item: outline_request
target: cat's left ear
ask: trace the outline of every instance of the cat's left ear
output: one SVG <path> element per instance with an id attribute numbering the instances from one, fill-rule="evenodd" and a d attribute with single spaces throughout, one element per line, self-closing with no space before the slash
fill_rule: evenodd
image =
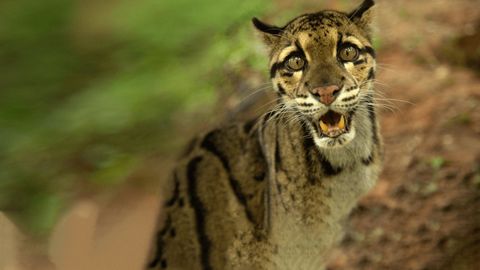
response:
<path id="1" fill-rule="evenodd" d="M 375 4 L 374 0 L 364 0 L 359 6 L 347 15 L 350 20 L 355 23 L 358 27 L 362 29 L 369 35 L 371 34 L 371 25 L 373 20 L 374 12 L 375 8 L 372 8 Z"/>
<path id="2" fill-rule="evenodd" d="M 275 26 L 265 23 L 255 17 L 251 20 L 257 30 L 260 32 L 263 38 L 265 44 L 269 47 L 278 42 L 282 34 L 284 29 L 280 27 Z"/>

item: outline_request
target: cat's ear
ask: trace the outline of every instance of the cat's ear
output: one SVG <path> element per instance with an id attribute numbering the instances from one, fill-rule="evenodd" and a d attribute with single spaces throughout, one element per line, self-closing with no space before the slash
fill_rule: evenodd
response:
<path id="1" fill-rule="evenodd" d="M 284 29 L 280 27 L 275 26 L 265 23 L 254 17 L 252 20 L 253 24 L 255 27 L 261 34 L 263 38 L 264 42 L 267 46 L 271 46 L 276 43 L 278 42 Z"/>
<path id="2" fill-rule="evenodd" d="M 362 29 L 369 35 L 371 34 L 372 24 L 374 13 L 375 8 L 372 8 L 375 4 L 374 0 L 364 0 L 360 5 L 347 15 L 350 20 L 355 23 L 358 27 Z"/>

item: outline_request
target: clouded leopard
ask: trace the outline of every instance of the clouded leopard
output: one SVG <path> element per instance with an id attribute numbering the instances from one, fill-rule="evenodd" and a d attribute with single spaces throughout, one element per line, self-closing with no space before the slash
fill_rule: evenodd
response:
<path id="1" fill-rule="evenodd" d="M 270 73 L 272 84 L 279 97 L 278 105 L 270 112 L 250 122 L 233 124 L 211 131 L 194 141 L 190 150 L 174 170 L 171 192 L 164 204 L 162 220 L 155 243 L 154 257 L 147 268 L 152 269 L 222 270 L 227 269 L 290 270 L 316 270 L 323 269 L 328 252 L 341 236 L 342 223 L 361 196 L 373 186 L 380 171 L 382 151 L 373 95 L 373 81 L 375 73 L 375 53 L 371 43 L 371 23 L 374 1 L 366 0 L 350 13 L 327 10 L 298 16 L 282 27 L 272 26 L 254 18 L 253 23 L 262 36 L 270 52 Z"/>

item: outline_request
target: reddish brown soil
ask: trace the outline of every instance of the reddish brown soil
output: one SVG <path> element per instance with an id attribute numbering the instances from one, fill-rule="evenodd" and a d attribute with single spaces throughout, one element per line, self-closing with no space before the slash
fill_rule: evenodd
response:
<path id="1" fill-rule="evenodd" d="M 411 55 L 396 50 L 382 56 L 385 62 L 394 63 L 408 68 L 394 74 L 381 72 L 379 80 L 389 82 L 388 96 L 410 101 L 414 104 L 398 104 L 399 109 L 393 112 L 382 112 L 382 124 L 385 143 L 385 167 L 377 187 L 360 204 L 352 214 L 348 232 L 341 246 L 336 252 L 330 269 L 480 269 L 479 257 L 480 251 L 480 132 L 480 80 L 466 70 L 442 66 L 426 69 L 414 63 Z M 469 266 L 458 266 L 463 263 Z"/>

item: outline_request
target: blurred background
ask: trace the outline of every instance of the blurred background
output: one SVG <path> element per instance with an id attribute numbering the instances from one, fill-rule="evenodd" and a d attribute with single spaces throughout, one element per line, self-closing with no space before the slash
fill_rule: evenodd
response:
<path id="1" fill-rule="evenodd" d="M 171 167 L 182 148 L 194 135 L 227 121 L 246 119 L 268 108 L 267 54 L 249 21 L 254 15 L 279 26 L 301 13 L 329 9 L 352 10 L 361 0 L 251 0 L 239 1 L 137 0 L 81 0 L 1 0 L 0 9 L 0 269 L 140 269 L 146 259 L 160 205 L 160 183 L 168 178 Z M 480 231 L 480 0 L 442 0 L 426 1 L 404 0 L 377 0 L 377 36 L 374 41 L 378 56 L 377 90 L 385 97 L 378 99 L 386 148 L 385 169 L 377 186 L 352 214 L 345 239 L 332 256 L 329 269 L 479 269 Z"/>

